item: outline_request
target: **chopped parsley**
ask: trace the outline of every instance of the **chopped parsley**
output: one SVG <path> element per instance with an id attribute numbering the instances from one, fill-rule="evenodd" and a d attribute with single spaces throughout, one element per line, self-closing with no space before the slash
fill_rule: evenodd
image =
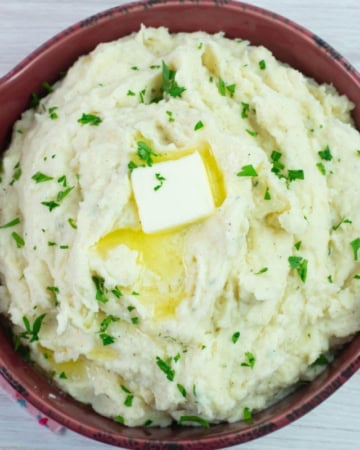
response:
<path id="1" fill-rule="evenodd" d="M 139 166 L 135 163 L 136 162 L 130 161 L 128 164 L 128 168 L 130 171 L 131 173 L 132 171 L 133 170 Z"/>
<path id="2" fill-rule="evenodd" d="M 226 96 L 226 86 L 224 80 L 223 81 L 220 77 L 218 80 L 218 89 L 221 96 Z"/>
<path id="3" fill-rule="evenodd" d="M 279 178 L 284 178 L 284 176 L 281 172 L 285 167 L 285 166 L 280 160 L 283 154 L 275 150 L 273 150 L 270 157 L 272 162 L 273 167 L 272 167 L 271 171 L 276 174 Z"/>
<path id="4" fill-rule="evenodd" d="M 48 181 L 53 180 L 53 177 L 47 175 L 41 172 L 37 172 L 31 177 L 36 183 L 40 183 Z"/>
<path id="5" fill-rule="evenodd" d="M 260 60 L 258 63 L 260 70 L 265 70 L 266 68 L 266 64 L 265 60 Z"/>
<path id="6" fill-rule="evenodd" d="M 343 224 L 352 224 L 352 221 L 350 219 L 344 218 L 338 223 L 338 224 L 332 227 L 332 230 L 335 231 Z"/>
<path id="7" fill-rule="evenodd" d="M 248 114 L 250 109 L 250 105 L 247 103 L 243 102 L 241 103 L 242 107 L 241 116 L 243 119 L 248 118 Z"/>
<path id="8" fill-rule="evenodd" d="M 135 96 L 136 95 L 135 92 L 134 92 L 130 90 L 128 90 L 127 95 L 128 96 Z"/>
<path id="9" fill-rule="evenodd" d="M 56 242 L 48 241 L 48 246 L 52 247 L 50 246 L 56 246 L 57 245 Z"/>
<path id="10" fill-rule="evenodd" d="M 166 111 L 166 113 L 168 117 L 168 121 L 170 122 L 174 122 L 175 121 L 175 117 L 174 119 L 172 111 Z"/>
<path id="11" fill-rule="evenodd" d="M 132 65 L 131 70 L 138 71 L 139 70 L 138 66 L 133 66 Z"/>
<path id="12" fill-rule="evenodd" d="M 146 142 L 142 141 L 138 141 L 137 144 L 137 156 L 147 164 L 147 165 L 151 167 L 153 163 L 153 159 L 152 158 L 157 155 L 149 146 Z"/>
<path id="13" fill-rule="evenodd" d="M 140 103 L 144 104 L 145 102 L 145 98 L 146 90 L 145 88 L 143 89 L 139 92 Z"/>
<path id="14" fill-rule="evenodd" d="M 295 250 L 300 250 L 302 243 L 302 241 L 297 241 L 294 245 L 294 247 L 297 249 Z"/>
<path id="15" fill-rule="evenodd" d="M 120 318 L 112 315 L 110 315 L 104 318 L 100 325 L 100 333 L 104 333 L 112 323 L 114 323 L 120 320 Z"/>
<path id="16" fill-rule="evenodd" d="M 133 394 L 128 394 L 126 397 L 125 402 L 124 400 L 124 405 L 128 407 L 131 407 L 133 402 L 134 396 Z"/>
<path id="17" fill-rule="evenodd" d="M 325 366 L 329 364 L 329 360 L 328 359 L 324 354 L 320 354 L 318 358 L 311 364 L 311 367 L 318 366 Z"/>
<path id="18" fill-rule="evenodd" d="M 298 256 L 290 256 L 288 259 L 289 264 L 291 269 L 296 270 L 301 280 L 305 283 L 307 275 L 308 260 L 302 257 Z"/>
<path id="19" fill-rule="evenodd" d="M 356 279 L 360 279 L 360 274 L 355 274 L 353 278 Z"/>
<path id="20" fill-rule="evenodd" d="M 119 298 L 123 295 L 119 288 L 116 285 L 112 290 L 111 292 L 118 298 Z"/>
<path id="21" fill-rule="evenodd" d="M 290 182 L 296 180 L 303 180 L 304 178 L 304 171 L 302 170 L 290 170 L 289 168 L 288 173 L 288 179 Z"/>
<path id="22" fill-rule="evenodd" d="M 21 248 L 25 246 L 25 242 L 23 238 L 17 233 L 13 231 L 11 235 L 14 240 L 16 244 L 17 248 Z"/>
<path id="23" fill-rule="evenodd" d="M 185 416 L 181 416 L 178 423 L 181 424 L 188 422 L 193 422 L 198 424 L 205 428 L 209 428 L 209 422 L 204 419 L 198 416 L 190 415 L 183 415 Z"/>
<path id="24" fill-rule="evenodd" d="M 117 415 L 114 419 L 114 421 L 118 423 L 123 424 L 125 423 L 124 417 L 120 415 L 118 417 Z"/>
<path id="25" fill-rule="evenodd" d="M 38 94 L 34 92 L 32 93 L 31 93 L 29 101 L 29 108 L 35 108 L 39 105 L 40 101 L 40 98 Z"/>
<path id="26" fill-rule="evenodd" d="M 152 65 L 151 64 L 150 69 L 158 69 L 162 66 L 158 65 Z"/>
<path id="27" fill-rule="evenodd" d="M 70 226 L 74 229 L 77 229 L 77 225 L 74 219 L 72 218 L 68 218 L 68 222 Z"/>
<path id="28" fill-rule="evenodd" d="M 18 181 L 20 179 L 22 172 L 20 165 L 20 162 L 18 162 L 14 167 L 13 177 L 10 183 L 9 183 L 11 187 L 16 181 Z"/>
<path id="29" fill-rule="evenodd" d="M 105 286 L 105 281 L 103 277 L 97 276 L 93 275 L 95 276 L 92 276 L 92 280 L 95 286 L 96 290 L 96 300 L 102 303 L 107 303 L 109 299 L 108 299 L 106 295 L 108 291 Z"/>
<path id="30" fill-rule="evenodd" d="M 78 123 L 83 124 L 87 124 L 93 126 L 98 126 L 102 121 L 102 119 L 98 116 L 94 114 L 89 114 L 83 113 L 81 117 L 78 119 Z"/>
<path id="31" fill-rule="evenodd" d="M 115 342 L 115 338 L 114 337 L 110 335 L 105 333 L 101 333 L 99 336 L 102 341 L 103 345 L 106 346 L 113 344 Z"/>
<path id="32" fill-rule="evenodd" d="M 184 398 L 186 398 L 187 394 L 186 390 L 184 386 L 180 384 L 177 384 L 177 387 L 179 391 Z"/>
<path id="33" fill-rule="evenodd" d="M 146 427 L 150 426 L 153 422 L 153 421 L 149 419 L 145 421 L 144 426 Z"/>
<path id="34" fill-rule="evenodd" d="M 244 165 L 246 166 L 242 166 L 241 171 L 237 173 L 237 176 L 241 177 L 258 176 L 258 175 L 253 165 Z"/>
<path id="35" fill-rule="evenodd" d="M 44 81 L 42 84 L 42 86 L 47 93 L 49 93 L 53 92 L 54 89 L 53 88 L 48 82 Z"/>
<path id="36" fill-rule="evenodd" d="M 56 198 L 57 202 L 61 202 L 74 188 L 75 187 L 69 187 L 63 191 L 59 191 Z"/>
<path id="37" fill-rule="evenodd" d="M 271 193 L 270 195 L 269 187 L 267 187 L 264 194 L 264 200 L 271 200 Z"/>
<path id="38" fill-rule="evenodd" d="M 29 339 L 30 343 L 34 342 L 39 340 L 39 335 L 38 337 L 42 324 L 42 323 L 46 315 L 47 314 L 42 314 L 34 320 L 32 327 L 31 327 L 29 319 L 25 316 L 22 318 L 25 328 L 26 331 L 20 334 L 21 339 L 22 338 Z"/>
<path id="39" fill-rule="evenodd" d="M 165 180 L 167 179 L 160 174 L 161 173 L 156 173 L 155 176 L 156 180 L 160 183 L 154 187 L 154 191 L 158 191 L 163 185 Z"/>
<path id="40" fill-rule="evenodd" d="M 196 131 L 204 127 L 204 125 L 202 121 L 200 120 L 195 124 L 194 129 L 194 131 Z"/>
<path id="41" fill-rule="evenodd" d="M 231 99 L 234 96 L 236 88 L 236 84 L 230 84 L 232 85 L 228 85 L 227 84 L 226 89 L 230 95 Z"/>
<path id="42" fill-rule="evenodd" d="M 60 206 L 60 204 L 54 201 L 45 201 L 41 202 L 41 204 L 47 207 L 48 207 L 50 212 L 54 209 Z"/>
<path id="43" fill-rule="evenodd" d="M 322 160 L 331 161 L 333 158 L 331 151 L 328 145 L 326 145 L 326 147 L 322 150 L 318 152 L 318 154 Z"/>
<path id="44" fill-rule="evenodd" d="M 67 187 L 67 179 L 66 175 L 64 175 L 60 177 L 57 180 L 57 181 L 60 185 L 61 183 L 63 187 Z"/>
<path id="45" fill-rule="evenodd" d="M 242 365 L 240 366 L 252 368 L 255 366 L 256 360 L 255 356 L 250 352 L 245 352 L 245 353 L 246 360 L 240 364 Z"/>
<path id="46" fill-rule="evenodd" d="M 360 248 L 360 237 L 350 242 L 350 246 L 351 245 L 353 251 L 354 259 L 354 260 L 358 260 L 358 252 Z"/>
<path id="47" fill-rule="evenodd" d="M 19 219 L 18 217 L 8 222 L 3 225 L 0 226 L 0 230 L 1 229 L 9 228 L 15 226 L 20 223 L 20 217 Z"/>
<path id="48" fill-rule="evenodd" d="M 333 279 L 331 273 L 330 276 L 329 274 L 327 278 L 329 283 L 333 283 Z"/>
<path id="49" fill-rule="evenodd" d="M 162 371 L 163 371 L 169 381 L 173 381 L 175 376 L 175 372 L 171 367 L 171 358 L 169 358 L 165 361 L 158 356 L 156 358 L 156 363 L 160 369 Z"/>
<path id="50" fill-rule="evenodd" d="M 268 267 L 264 267 L 257 272 L 254 274 L 257 275 L 262 274 L 268 271 Z"/>
<path id="51" fill-rule="evenodd" d="M 54 107 L 50 107 L 48 110 L 49 115 L 50 119 L 54 120 L 58 119 L 58 115 L 56 111 L 59 108 L 56 106 L 52 106 Z"/>
<path id="52" fill-rule="evenodd" d="M 252 420 L 252 412 L 249 407 L 244 407 L 243 412 L 243 420 L 247 422 L 251 422 Z"/>
<path id="53" fill-rule="evenodd" d="M 326 169 L 323 163 L 322 162 L 318 162 L 316 165 L 316 166 L 320 172 L 321 174 L 325 176 L 326 174 Z"/>
<path id="54" fill-rule="evenodd" d="M 55 307 L 56 306 L 60 305 L 57 297 L 57 293 L 58 295 L 60 291 L 58 287 L 56 286 L 47 286 L 47 288 L 46 289 L 53 294 L 54 298 Z"/>
<path id="55" fill-rule="evenodd" d="M 250 136 L 254 137 L 258 136 L 259 133 L 255 131 L 248 129 L 246 129 L 246 131 Z"/>
<path id="56" fill-rule="evenodd" d="M 139 317 L 132 317 L 131 320 L 132 324 L 136 325 L 139 324 L 139 319 L 140 321 Z"/>
<path id="57" fill-rule="evenodd" d="M 234 332 L 231 339 L 234 344 L 237 343 L 238 339 L 239 341 L 240 336 L 240 332 L 239 331 L 235 331 L 237 332 Z"/>
<path id="58" fill-rule="evenodd" d="M 166 93 L 172 97 L 181 97 L 183 92 L 187 89 L 186 88 L 179 86 L 176 80 L 175 79 L 176 75 L 176 71 L 175 70 L 171 70 L 163 60 L 162 62 L 162 90 L 165 94 Z"/>

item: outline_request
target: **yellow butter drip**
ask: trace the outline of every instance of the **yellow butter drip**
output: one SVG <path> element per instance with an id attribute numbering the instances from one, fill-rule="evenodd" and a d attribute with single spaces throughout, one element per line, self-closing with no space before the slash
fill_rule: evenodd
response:
<path id="1" fill-rule="evenodd" d="M 137 251 L 138 255 L 137 263 L 158 276 L 157 280 L 150 287 L 142 274 L 132 288 L 140 294 L 137 298 L 143 305 L 151 309 L 155 319 L 160 319 L 174 315 L 179 304 L 188 296 L 185 285 L 186 269 L 183 258 L 185 238 L 192 224 L 186 224 L 178 228 L 158 233 L 146 234 L 141 230 L 129 229 L 118 229 L 106 235 L 100 239 L 96 247 L 101 256 L 105 259 L 109 250 L 120 245 L 125 245 L 132 250 Z M 210 145 L 206 143 L 195 149 L 186 149 L 168 153 L 158 154 L 154 159 L 154 164 L 164 161 L 176 160 L 198 151 L 204 163 L 213 197 L 215 206 L 220 207 L 226 197 L 226 190 L 223 175 L 212 152 Z M 134 155 L 134 161 L 138 162 Z"/>

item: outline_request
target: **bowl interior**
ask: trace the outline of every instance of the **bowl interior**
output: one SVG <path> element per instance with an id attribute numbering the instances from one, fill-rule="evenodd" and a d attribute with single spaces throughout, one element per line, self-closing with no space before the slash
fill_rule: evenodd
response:
<path id="1" fill-rule="evenodd" d="M 41 84 L 45 81 L 52 83 L 81 55 L 90 51 L 100 42 L 110 41 L 138 30 L 141 24 L 148 26 L 167 26 L 172 32 L 201 30 L 211 33 L 222 31 L 229 37 L 250 40 L 252 44 L 266 46 L 280 59 L 319 81 L 334 84 L 340 92 L 347 95 L 356 105 L 353 116 L 355 122 L 360 130 L 360 78 L 356 71 L 334 50 L 316 36 L 284 18 L 250 5 L 234 2 L 205 0 L 200 2 L 170 0 L 166 1 L 152 1 L 115 8 L 80 22 L 52 39 L 37 50 L 0 81 L 0 150 L 6 148 L 13 123 L 27 106 L 31 92 L 42 93 Z M 94 413 L 90 408 L 75 401 L 60 391 L 41 374 L 14 352 L 9 335 L 4 324 L 0 329 L 0 373 L 21 393 L 31 402 L 46 414 L 70 428 L 95 439 L 129 448 L 184 449 L 215 449 L 243 442 L 268 433 L 296 419 L 327 397 L 360 367 L 360 336 L 356 337 L 340 351 L 334 362 L 324 373 L 308 386 L 304 386 L 275 405 L 255 415 L 252 423 L 221 424 L 207 429 L 174 427 L 163 429 L 141 428 L 126 428 Z"/>

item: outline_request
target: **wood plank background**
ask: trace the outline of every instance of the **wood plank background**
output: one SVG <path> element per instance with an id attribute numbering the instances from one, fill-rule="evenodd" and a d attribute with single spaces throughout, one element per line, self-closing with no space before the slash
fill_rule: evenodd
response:
<path id="1" fill-rule="evenodd" d="M 351 380 L 334 394 L 331 398 L 301 419 L 287 427 L 261 439 L 233 448 L 243 450 L 309 450 L 355 450 L 360 444 L 360 373 L 357 373 Z M 77 21 L 104 9 L 116 6 L 125 2 L 106 0 L 0 0 L 0 78 L 33 49 L 66 27 Z M 346 57 L 360 71 L 360 0 L 354 0 L 274 0 L 250 0 L 249 2 L 272 10 L 301 24 L 319 35 Z M 92 441 L 67 430 L 59 435 L 42 428 L 4 393 L 0 391 L 0 450 L 65 450 L 80 449 L 95 450 L 116 448 Z"/>

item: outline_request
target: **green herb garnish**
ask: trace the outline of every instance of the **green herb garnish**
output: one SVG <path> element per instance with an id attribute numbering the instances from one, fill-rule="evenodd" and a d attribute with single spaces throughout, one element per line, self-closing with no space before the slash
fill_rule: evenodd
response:
<path id="1" fill-rule="evenodd" d="M 120 416 L 116 416 L 114 419 L 114 421 L 120 424 L 124 424 L 125 422 L 124 417 L 119 415 Z"/>
<path id="2" fill-rule="evenodd" d="M 130 90 L 128 90 L 127 95 L 128 96 L 135 96 L 136 95 L 135 92 L 134 92 Z"/>
<path id="3" fill-rule="evenodd" d="M 171 367 L 171 358 L 166 361 L 162 360 L 161 358 L 157 356 L 156 359 L 156 363 L 160 369 L 161 370 L 163 371 L 169 381 L 173 381 L 174 380 L 175 372 Z"/>
<path id="4" fill-rule="evenodd" d="M 116 286 L 115 285 L 114 290 L 113 288 L 111 292 L 118 298 L 119 298 L 123 295 L 119 288 Z"/>
<path id="5" fill-rule="evenodd" d="M 269 268 L 265 267 L 261 269 L 257 272 L 254 274 L 257 275 L 262 274 L 268 271 L 268 269 Z"/>
<path id="6" fill-rule="evenodd" d="M 60 379 L 67 379 L 68 378 L 65 372 L 61 372 L 59 376 Z"/>
<path id="7" fill-rule="evenodd" d="M 11 186 L 17 181 L 19 180 L 22 174 L 22 171 L 20 166 L 20 162 L 18 162 L 14 167 L 13 177 L 10 183 L 8 184 Z"/>
<path id="8" fill-rule="evenodd" d="M 264 195 L 264 200 L 271 200 L 271 193 L 270 195 L 269 187 L 267 187 Z"/>
<path id="9" fill-rule="evenodd" d="M 11 235 L 12 237 L 15 241 L 17 248 L 21 248 L 25 246 L 25 242 L 23 238 L 17 233 L 16 232 L 12 232 Z"/>
<path id="10" fill-rule="evenodd" d="M 240 332 L 238 331 L 236 332 L 234 332 L 232 336 L 232 341 L 234 344 L 239 340 L 240 336 Z"/>
<path id="11" fill-rule="evenodd" d="M 318 154 L 322 160 L 330 161 L 334 158 L 333 157 L 331 153 L 330 149 L 328 145 L 326 145 L 326 147 L 322 150 L 318 152 Z"/>
<path id="12" fill-rule="evenodd" d="M 53 106 L 48 109 L 49 117 L 53 120 L 54 120 L 58 119 L 58 115 L 56 111 L 58 108 L 57 106 Z"/>
<path id="13" fill-rule="evenodd" d="M 72 218 L 68 218 L 68 222 L 70 226 L 74 229 L 77 229 L 77 225 L 74 219 Z"/>
<path id="14" fill-rule="evenodd" d="M 94 114 L 89 114 L 83 113 L 81 117 L 78 119 L 78 123 L 83 124 L 87 124 L 93 126 L 98 126 L 102 121 L 102 119 L 98 116 Z"/>
<path id="15" fill-rule="evenodd" d="M 20 217 L 19 219 L 18 217 L 8 222 L 3 225 L 0 226 L 0 230 L 1 229 L 9 228 L 15 226 L 20 223 Z"/>
<path id="16" fill-rule="evenodd" d="M 248 114 L 250 109 L 250 105 L 247 103 L 243 102 L 241 103 L 242 107 L 241 116 L 243 119 L 248 118 Z"/>
<path id="17" fill-rule="evenodd" d="M 338 223 L 338 224 L 332 227 L 332 230 L 335 231 L 343 224 L 352 224 L 352 221 L 350 219 L 344 218 Z"/>
<path id="18" fill-rule="evenodd" d="M 179 391 L 184 398 L 186 398 L 187 394 L 186 390 L 184 386 L 180 384 L 177 384 L 177 387 Z"/>
<path id="19" fill-rule="evenodd" d="M 296 250 L 300 250 L 302 243 L 302 241 L 299 241 L 295 243 L 294 246 L 296 249 Z"/>
<path id="20" fill-rule="evenodd" d="M 102 341 L 103 345 L 106 346 L 113 344 L 115 342 L 115 338 L 114 337 L 110 335 L 105 333 L 101 333 L 99 336 Z"/>
<path id="21" fill-rule="evenodd" d="M 265 70 L 266 68 L 266 64 L 265 60 L 260 60 L 258 64 L 260 69 L 261 70 Z"/>
<path id="22" fill-rule="evenodd" d="M 255 366 L 256 360 L 255 356 L 250 352 L 245 352 L 245 356 L 246 358 L 245 362 L 242 362 L 240 366 L 247 367 L 253 368 Z"/>
<path id="23" fill-rule="evenodd" d="M 188 422 L 194 422 L 200 425 L 205 428 L 209 428 L 210 427 L 208 421 L 198 416 L 190 415 L 184 415 L 186 416 L 181 416 L 178 423 L 181 424 Z"/>
<path id="24" fill-rule="evenodd" d="M 232 85 L 228 85 L 227 84 L 226 89 L 230 95 L 231 99 L 234 96 L 236 88 L 236 84 L 230 84 Z"/>
<path id="25" fill-rule="evenodd" d="M 48 181 L 53 180 L 53 177 L 47 175 L 41 172 L 37 172 L 31 177 L 36 183 L 40 183 Z"/>
<path id="26" fill-rule="evenodd" d="M 170 111 L 166 111 L 166 113 L 168 117 L 168 121 L 170 122 L 174 122 L 175 120 L 173 116 L 173 113 Z"/>
<path id="27" fill-rule="evenodd" d="M 237 176 L 242 177 L 254 176 L 258 176 L 258 175 L 253 165 L 244 165 L 246 166 L 242 166 L 241 171 L 237 173 Z"/>
<path id="28" fill-rule="evenodd" d="M 157 156 L 157 154 L 143 141 L 138 141 L 137 144 L 137 155 L 141 160 L 145 161 L 146 164 L 151 167 L 153 163 L 153 161 L 152 157 Z"/>
<path id="29" fill-rule="evenodd" d="M 108 299 L 106 295 L 108 291 L 105 286 L 104 284 L 105 282 L 104 278 L 97 276 L 93 275 L 95 276 L 92 276 L 92 280 L 95 285 L 96 291 L 96 300 L 102 303 L 107 303 L 109 299 Z"/>
<path id="30" fill-rule="evenodd" d="M 218 87 L 219 93 L 222 95 L 220 96 L 225 96 L 226 94 L 226 86 L 224 81 L 220 78 L 218 80 Z"/>
<path id="31" fill-rule="evenodd" d="M 30 343 L 34 342 L 39 340 L 39 335 L 38 337 L 42 324 L 42 323 L 46 315 L 47 314 L 42 314 L 34 320 L 33 325 L 32 327 L 31 327 L 29 319 L 25 316 L 22 318 L 25 328 L 26 331 L 20 334 L 20 337 L 27 339 L 29 339 Z"/>
<path id="32" fill-rule="evenodd" d="M 155 176 L 156 180 L 159 181 L 159 184 L 154 187 L 154 191 L 156 191 L 160 189 L 163 185 L 165 180 L 167 179 L 160 174 L 161 173 L 156 173 Z"/>
<path id="33" fill-rule="evenodd" d="M 42 202 L 41 203 L 41 204 L 47 207 L 48 207 L 50 212 L 57 207 L 61 206 L 60 205 L 60 204 L 54 201 L 44 201 Z"/>
<path id="34" fill-rule="evenodd" d="M 318 358 L 311 364 L 311 367 L 318 366 L 325 366 L 329 364 L 329 360 L 328 359 L 324 354 L 320 354 Z"/>
<path id="35" fill-rule="evenodd" d="M 175 79 L 176 73 L 176 71 L 169 68 L 163 60 L 162 63 L 162 91 L 173 97 L 181 97 L 183 92 L 187 89 L 186 88 L 179 86 Z"/>
<path id="36" fill-rule="evenodd" d="M 246 129 L 246 131 L 250 136 L 254 137 L 258 136 L 259 133 L 255 131 L 248 129 Z"/>
<path id="37" fill-rule="evenodd" d="M 195 124 L 194 129 L 194 131 L 196 131 L 204 127 L 204 125 L 202 121 L 200 120 Z"/>
<path id="38" fill-rule="evenodd" d="M 354 260 L 358 260 L 358 252 L 360 248 L 360 237 L 350 242 L 350 246 L 351 245 L 353 251 L 354 259 Z"/>
<path id="39" fill-rule="evenodd" d="M 320 172 L 321 174 L 325 176 L 326 174 L 326 169 L 323 163 L 321 162 L 320 162 L 316 164 L 316 166 Z"/>
<path id="40" fill-rule="evenodd" d="M 252 412 L 249 407 L 244 407 L 243 412 L 243 420 L 247 422 L 251 422 L 252 420 Z"/>
<path id="41" fill-rule="evenodd" d="M 110 315 L 105 318 L 105 320 L 104 318 L 100 325 L 100 333 L 104 333 L 112 323 L 114 323 L 120 320 L 120 318 L 112 315 Z"/>
<path id="42" fill-rule="evenodd" d="M 290 256 L 288 259 L 289 265 L 290 263 L 290 268 L 296 270 L 301 280 L 305 283 L 307 275 L 307 272 L 308 260 L 298 256 Z"/>
<path id="43" fill-rule="evenodd" d="M 302 170 L 288 170 L 288 179 L 290 182 L 296 180 L 303 180 L 304 178 L 304 171 Z"/>

